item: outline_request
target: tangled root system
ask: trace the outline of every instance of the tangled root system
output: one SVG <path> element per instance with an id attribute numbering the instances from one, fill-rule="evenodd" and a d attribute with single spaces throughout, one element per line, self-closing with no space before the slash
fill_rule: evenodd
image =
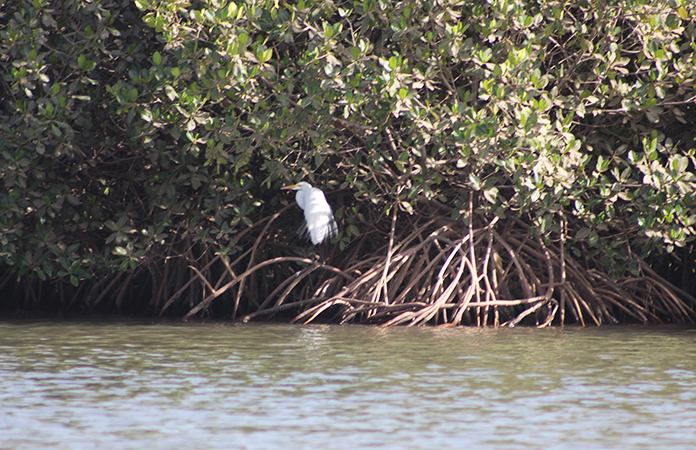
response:
<path id="1" fill-rule="evenodd" d="M 231 263 L 220 254 L 202 267 L 190 266 L 193 276 L 163 307 L 162 312 L 180 297 L 182 292 L 199 282 L 203 297 L 183 318 L 187 320 L 207 310 L 215 300 L 231 302 L 231 317 L 245 321 L 282 316 L 296 323 L 324 322 L 414 326 L 427 324 L 438 325 L 513 326 L 521 324 L 543 327 L 553 324 L 656 323 L 684 323 L 696 320 L 695 299 L 663 279 L 639 260 L 640 275 L 613 279 L 591 263 L 568 256 L 564 222 L 556 236 L 530 234 L 530 227 L 518 219 L 492 219 L 478 226 L 448 219 L 430 220 L 409 227 L 412 232 L 396 236 L 394 214 L 387 244 L 370 254 L 360 254 L 360 244 L 341 261 L 322 263 L 312 258 L 296 256 L 279 256 L 257 259 L 258 255 L 273 256 L 258 249 L 273 220 L 268 221 L 253 248 Z M 215 265 L 220 267 L 214 280 Z"/>

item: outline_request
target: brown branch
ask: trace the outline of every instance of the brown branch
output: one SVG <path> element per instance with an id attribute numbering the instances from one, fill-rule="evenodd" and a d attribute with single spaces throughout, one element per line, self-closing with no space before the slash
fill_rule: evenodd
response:
<path id="1" fill-rule="evenodd" d="M 279 217 L 281 213 L 285 211 L 288 208 L 286 207 L 279 211 L 269 218 L 268 222 L 259 235 L 255 241 L 251 251 L 251 254 L 249 262 L 247 266 L 247 270 L 252 267 L 254 263 L 257 250 L 262 238 L 266 233 L 271 224 Z M 239 288 L 238 288 L 236 297 L 234 302 L 232 316 L 232 320 L 235 320 L 239 304 L 244 287 L 246 278 L 242 278 Z"/>
<path id="2" fill-rule="evenodd" d="M 292 257 L 280 257 L 262 262 L 244 272 L 237 278 L 229 282 L 221 288 L 217 289 L 188 312 L 181 320 L 185 322 L 200 311 L 208 307 L 213 300 L 241 281 L 249 275 L 262 268 L 274 264 L 285 262 L 299 262 L 309 264 L 316 264 L 316 262 L 308 258 Z"/>

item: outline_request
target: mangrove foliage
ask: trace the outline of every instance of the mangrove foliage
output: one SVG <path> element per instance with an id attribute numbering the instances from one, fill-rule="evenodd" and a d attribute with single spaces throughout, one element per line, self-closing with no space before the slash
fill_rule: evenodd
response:
<path id="1" fill-rule="evenodd" d="M 689 0 L 299 0 L 8 0 L 0 8 L 0 309 L 93 312 L 199 317 L 403 324 L 493 325 L 640 322 L 686 322 L 695 321 L 694 240 L 696 233 L 696 4 Z M 303 218 L 291 195 L 279 188 L 302 180 L 322 188 L 334 210 L 340 234 L 324 247 L 325 260 L 317 261 L 308 242 L 294 234 Z"/>

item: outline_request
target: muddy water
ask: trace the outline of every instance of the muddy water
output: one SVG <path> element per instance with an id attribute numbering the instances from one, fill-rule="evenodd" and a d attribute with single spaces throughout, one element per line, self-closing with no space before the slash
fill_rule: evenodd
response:
<path id="1" fill-rule="evenodd" d="M 677 327 L 625 327 L 530 329 L 386 329 L 367 327 L 151 323 L 115 321 L 0 321 L 0 449 L 206 449 L 337 449 L 380 448 L 409 449 L 514 448 L 589 449 L 694 448 L 696 441 L 696 329 Z"/>

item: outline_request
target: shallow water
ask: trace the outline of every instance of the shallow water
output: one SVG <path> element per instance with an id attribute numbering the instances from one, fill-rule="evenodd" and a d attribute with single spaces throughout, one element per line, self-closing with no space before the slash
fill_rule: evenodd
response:
<path id="1" fill-rule="evenodd" d="M 587 449 L 694 448 L 696 441 L 696 328 L 675 327 L 609 326 L 597 328 L 495 329 L 378 328 L 358 326 L 320 326 L 144 323 L 140 322 L 82 322 L 0 321 L 0 448 L 111 449 L 270 449 L 327 449 L 392 448 L 405 449 L 518 448 Z"/>

